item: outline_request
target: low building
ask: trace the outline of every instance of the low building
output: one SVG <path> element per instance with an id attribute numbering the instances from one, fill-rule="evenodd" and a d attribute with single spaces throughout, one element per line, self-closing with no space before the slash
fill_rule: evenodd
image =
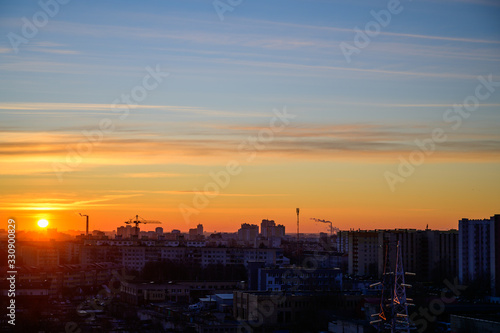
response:
<path id="1" fill-rule="evenodd" d="M 117 280 L 117 273 L 122 270 L 122 266 L 114 263 L 104 262 L 105 263 L 83 264 L 67 264 L 63 265 L 42 267 L 28 266 L 20 266 L 18 269 L 18 279 L 20 285 L 28 285 L 43 284 L 50 281 L 49 296 L 53 296 L 60 295 L 66 291 L 78 289 L 82 290 L 102 287 L 102 285 L 109 285 L 110 281 Z"/>
<path id="2" fill-rule="evenodd" d="M 317 324 L 321 324 L 316 319 L 321 316 L 320 312 L 326 308 L 331 301 L 330 297 L 327 293 L 299 292 L 288 293 L 284 292 L 251 292 L 235 291 L 233 302 L 233 315 L 240 323 L 240 332 L 251 331 L 257 329 L 256 324 L 261 329 L 271 330 L 284 329 L 294 327 L 296 331 L 302 329 L 315 330 L 319 329 Z M 324 321 L 324 328 L 328 327 L 326 318 Z"/>
<path id="3" fill-rule="evenodd" d="M 257 290 L 262 291 L 277 291 L 294 290 L 321 291 L 340 291 L 342 288 L 342 272 L 338 269 L 320 269 L 310 270 L 300 267 L 281 267 L 279 268 L 258 268 L 258 275 Z"/>
<path id="4" fill-rule="evenodd" d="M 228 294 L 215 294 L 215 298 L 217 311 L 226 313 L 227 312 L 232 312 L 234 295 L 232 293 Z"/>
<path id="5" fill-rule="evenodd" d="M 130 304 L 139 305 L 167 301 L 185 304 L 189 303 L 194 300 L 209 293 L 220 295 L 221 306 L 224 304 L 223 299 L 227 299 L 227 292 L 231 292 L 239 287 L 239 281 L 171 281 L 167 283 L 158 283 L 147 281 L 123 281 L 120 290 L 124 301 Z M 214 296 L 214 301 L 218 300 Z"/>

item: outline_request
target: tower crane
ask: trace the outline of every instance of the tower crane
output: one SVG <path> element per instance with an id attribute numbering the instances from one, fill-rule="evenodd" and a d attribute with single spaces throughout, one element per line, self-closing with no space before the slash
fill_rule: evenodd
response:
<path id="1" fill-rule="evenodd" d="M 135 224 L 135 233 L 137 237 L 138 235 L 138 226 L 140 223 L 143 224 L 161 224 L 161 222 L 160 221 L 150 220 L 146 220 L 141 217 L 140 218 L 137 214 L 135 217 L 135 221 L 134 219 L 131 219 L 128 221 L 123 222 L 126 224 Z"/>

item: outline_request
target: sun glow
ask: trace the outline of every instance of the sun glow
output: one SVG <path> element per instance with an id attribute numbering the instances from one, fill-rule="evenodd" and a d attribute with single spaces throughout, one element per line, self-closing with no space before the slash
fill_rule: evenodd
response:
<path id="1" fill-rule="evenodd" d="M 42 219 L 37 222 L 39 227 L 44 228 L 48 226 L 49 222 L 47 220 L 43 219 Z"/>

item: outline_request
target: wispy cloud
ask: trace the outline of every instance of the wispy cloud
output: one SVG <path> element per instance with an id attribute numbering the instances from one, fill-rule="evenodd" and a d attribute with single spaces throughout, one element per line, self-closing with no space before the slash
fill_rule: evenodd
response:
<path id="1" fill-rule="evenodd" d="M 72 55 L 79 54 L 80 52 L 72 50 L 58 49 L 48 49 L 33 47 L 35 48 L 30 48 L 29 50 L 33 52 L 38 52 L 55 54 L 68 55 Z"/>
<path id="2" fill-rule="evenodd" d="M 225 193 L 217 192 L 219 193 L 214 192 L 196 191 L 191 190 L 181 191 L 172 190 L 170 191 L 146 191 L 149 193 L 161 194 L 182 195 L 188 195 L 192 196 L 194 194 L 215 195 L 223 197 L 277 197 L 290 196 L 290 194 L 272 194 L 266 193 L 262 194 L 246 193 Z"/>
<path id="3" fill-rule="evenodd" d="M 0 103 L 0 113 L 9 114 L 20 114 L 20 111 L 28 111 L 23 114 L 47 114 L 56 115 L 63 111 L 63 113 L 72 111 L 77 112 L 82 112 L 87 115 L 89 111 L 103 111 L 108 112 L 100 114 L 115 115 L 125 106 L 119 104 L 115 105 L 111 104 L 77 103 L 25 103 L 19 102 L 17 103 Z M 182 114 L 186 114 L 201 115 L 219 117 L 269 117 L 269 115 L 261 112 L 237 112 L 211 109 L 200 107 L 184 106 L 162 105 L 150 105 L 143 104 L 139 105 L 133 105 L 127 106 L 132 110 L 136 109 L 143 110 L 154 110 Z"/>
<path id="4" fill-rule="evenodd" d="M 403 124 L 395 125 L 359 124 L 296 124 L 281 133 L 263 149 L 258 151 L 260 163 L 310 160 L 358 160 L 383 162 L 411 152 L 416 149 L 414 139 L 425 139 L 429 137 L 433 127 L 428 124 Z M 194 133 L 187 137 L 183 135 L 166 135 L 150 132 L 143 137 L 138 133 L 118 132 L 104 141 L 87 156 L 82 156 L 83 162 L 78 171 L 88 172 L 104 166 L 135 165 L 168 165 L 181 163 L 187 165 L 214 165 L 225 164 L 227 160 L 241 157 L 243 152 L 238 150 L 239 146 L 248 136 L 268 127 L 252 125 L 226 125 L 214 124 L 212 129 L 208 128 L 204 134 Z M 16 170 L 17 174 L 49 174 L 52 170 L 52 162 L 64 163 L 69 148 L 82 140 L 81 136 L 69 133 L 55 133 L 21 132 L 0 144 L 0 152 L 3 162 L 0 168 L 0 175 L 12 174 L 12 170 Z M 498 161 L 500 157 L 500 137 L 494 127 L 481 127 L 481 131 L 466 129 L 449 136 L 448 142 L 438 145 L 433 156 L 434 160 L 449 159 L 460 161 Z M 135 172 L 115 173 L 108 176 L 114 178 L 166 178 L 181 177 L 178 172 Z M 182 173 L 182 177 L 191 177 L 196 175 Z M 9 134 L 5 133 L 3 138 L 9 138 Z M 92 177 L 99 175 L 91 172 Z"/>
<path id="5" fill-rule="evenodd" d="M 397 37 L 412 38 L 432 40 L 437 40 L 458 42 L 467 43 L 477 43 L 492 44 L 496 45 L 500 44 L 500 41 L 495 40 L 491 40 L 468 38 L 460 38 L 448 36 L 402 33 L 397 33 L 384 31 L 380 31 L 379 34 L 381 35 Z M 269 25 L 301 29 L 307 29 L 315 31 L 319 31 L 338 32 L 356 34 L 354 28 L 337 27 L 331 26 L 319 26 L 282 22 L 274 22 L 263 20 L 247 20 L 248 25 L 256 24 L 263 25 Z M 473 2 L 477 0 L 460 0 L 463 1 L 468 1 Z"/>
<path id="6" fill-rule="evenodd" d="M 119 174 L 120 177 L 129 178 L 180 178 L 185 177 L 200 176 L 200 174 L 175 173 L 157 172 L 143 172 L 141 173 L 125 173 Z"/>
<path id="7" fill-rule="evenodd" d="M 133 197 L 141 196 L 141 194 L 113 195 L 104 195 L 100 197 L 96 197 L 80 200 L 76 200 L 69 198 L 60 198 L 51 197 L 49 193 L 27 193 L 22 195 L 5 195 L 0 199 L 0 203 L 5 209 L 20 210 L 70 210 L 88 208 L 99 208 L 116 206 L 119 203 L 108 203 L 113 201 L 117 201 Z"/>

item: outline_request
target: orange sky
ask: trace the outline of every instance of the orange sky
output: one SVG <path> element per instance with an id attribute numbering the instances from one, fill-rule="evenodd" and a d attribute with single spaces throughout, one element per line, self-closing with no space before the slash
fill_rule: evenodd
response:
<path id="1" fill-rule="evenodd" d="M 36 222 L 43 218 L 49 220 L 50 226 L 59 230 L 84 229 L 85 220 L 78 213 L 88 214 L 90 218 L 90 230 L 113 230 L 137 214 L 145 219 L 162 221 L 164 230 L 180 229 L 186 231 L 201 222 L 208 231 L 236 231 L 241 223 L 259 223 L 265 217 L 287 226 L 287 232 L 296 232 L 295 207 L 301 207 L 301 232 L 327 231 L 327 225 L 316 223 L 309 218 L 329 219 L 339 229 L 360 228 L 425 228 L 426 224 L 435 229 L 457 228 L 457 220 L 463 217 L 486 218 L 498 212 L 495 197 L 498 164 L 492 163 L 470 163 L 442 162 L 423 165 L 403 183 L 398 184 L 395 191 L 391 192 L 383 176 L 385 170 L 394 168 L 393 164 L 373 163 L 368 160 L 355 162 L 314 160 L 304 162 L 285 160 L 280 162 L 270 159 L 268 163 L 243 165 L 241 173 L 230 178 L 230 183 L 216 195 L 210 192 L 207 206 L 195 206 L 193 199 L 201 197 L 205 185 L 213 182 L 209 174 L 220 172 L 225 167 L 195 165 L 178 167 L 186 170 L 184 174 L 174 166 L 163 168 L 167 172 L 157 171 L 140 173 L 114 172 L 99 173 L 98 169 L 68 173 L 61 183 L 53 175 L 13 176 L 5 181 L 8 189 L 2 197 L 2 218 L 15 217 L 19 229 L 36 229 Z M 182 214 L 180 206 L 196 210 L 191 214 Z M 157 225 L 143 226 L 141 230 L 153 230 Z M 126 167 L 113 166 L 112 170 Z M 138 171 L 144 166 L 134 166 Z"/>
<path id="2" fill-rule="evenodd" d="M 164 230 L 180 229 L 186 231 L 201 222 L 208 231 L 236 231 L 242 223 L 259 224 L 264 217 L 285 225 L 288 233 L 296 232 L 295 208 L 301 208 L 301 232 L 328 231 L 328 225 L 315 223 L 311 218 L 330 220 L 338 229 L 422 228 L 455 229 L 460 218 L 486 218 L 499 213 L 500 157 L 500 34 L 496 1 L 413 1 L 389 25 L 380 26 L 380 33 L 368 32 L 371 40 L 348 56 L 343 46 L 360 44 L 357 27 L 371 26 L 370 12 L 383 10 L 387 4 L 368 1 L 289 1 L 285 9 L 276 1 L 251 1 L 227 12 L 223 22 L 210 2 L 196 7 L 188 1 L 156 1 L 150 5 L 129 1 L 119 3 L 102 1 L 92 6 L 75 0 L 63 7 L 51 21 L 16 47 L 8 37 L 0 41 L 0 217 L 0 229 L 6 228 L 8 218 L 15 217 L 18 229 L 35 230 L 38 219 L 45 219 L 57 230 L 85 229 L 84 220 L 78 213 L 90 215 L 90 230 L 114 230 L 135 216 L 162 221 Z M 31 18 L 42 9 L 37 2 L 3 1 L 0 5 L 0 35 L 23 34 L 23 18 Z M 227 171 L 227 163 L 238 163 L 230 176 L 215 181 L 211 175 Z"/>

